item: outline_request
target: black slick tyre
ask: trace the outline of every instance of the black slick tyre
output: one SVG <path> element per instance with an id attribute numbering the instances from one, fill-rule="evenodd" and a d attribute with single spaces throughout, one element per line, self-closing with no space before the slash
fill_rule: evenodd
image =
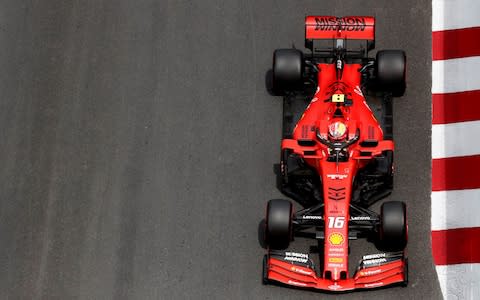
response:
<path id="1" fill-rule="evenodd" d="M 269 200 L 267 207 L 265 234 L 266 244 L 272 249 L 284 250 L 288 247 L 292 238 L 292 217 L 293 209 L 291 201 L 280 199 Z"/>
<path id="2" fill-rule="evenodd" d="M 383 248 L 393 251 L 402 251 L 406 247 L 407 241 L 407 224 L 406 207 L 405 203 L 398 201 L 390 201 L 382 204 L 381 209 L 381 219 L 379 231 L 379 240 Z"/>
<path id="3" fill-rule="evenodd" d="M 299 89 L 303 83 L 302 79 L 304 67 L 303 53 L 299 50 L 295 49 L 278 49 L 274 51 L 273 58 L 273 80 L 272 84 L 273 92 L 279 95 L 284 95 L 285 93 Z"/>
<path id="4" fill-rule="evenodd" d="M 376 59 L 376 64 L 375 71 L 376 73 L 377 87 L 384 92 L 390 92 L 395 97 L 399 97 L 403 96 L 406 88 L 406 56 L 404 51 L 400 50 L 383 50 L 377 52 Z"/>

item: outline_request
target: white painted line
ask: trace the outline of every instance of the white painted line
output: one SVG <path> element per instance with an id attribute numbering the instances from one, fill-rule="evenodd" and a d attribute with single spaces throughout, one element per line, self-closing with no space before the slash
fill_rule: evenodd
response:
<path id="1" fill-rule="evenodd" d="M 432 159 L 476 155 L 480 154 L 480 121 L 470 121 L 468 122 L 464 122 L 445 124 L 438 124 L 432 125 Z M 479 100 L 479 106 L 480 104 L 480 98 Z"/>
<path id="2" fill-rule="evenodd" d="M 432 192 L 431 197 L 432 210 L 431 217 L 431 224 L 432 230 L 444 230 L 469 227 L 480 227 L 480 219 L 479 215 L 480 209 L 480 189 L 470 189 L 468 190 L 457 190 Z"/>
<path id="3" fill-rule="evenodd" d="M 439 31 L 480 26 L 480 0 L 432 0 L 432 31 Z"/>
<path id="4" fill-rule="evenodd" d="M 473 90 L 480 90 L 480 57 L 476 56 L 477 57 L 470 57 L 446 60 L 432 61 L 432 93 L 437 94 L 468 91 Z"/>
<path id="5" fill-rule="evenodd" d="M 480 291 L 480 264 L 458 264 L 454 265 L 436 266 L 439 281 L 445 300 L 475 300 L 479 299 Z"/>

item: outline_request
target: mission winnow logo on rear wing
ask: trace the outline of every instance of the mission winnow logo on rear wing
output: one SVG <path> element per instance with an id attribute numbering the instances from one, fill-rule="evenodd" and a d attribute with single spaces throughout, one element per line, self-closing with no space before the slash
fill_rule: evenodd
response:
<path id="1" fill-rule="evenodd" d="M 305 37 L 307 40 L 324 39 L 346 39 L 369 40 L 375 40 L 375 21 L 374 17 L 368 16 L 348 16 L 344 17 L 328 16 L 307 16 L 305 20 Z"/>
<path id="2" fill-rule="evenodd" d="M 338 30 L 347 31 L 364 31 L 366 27 L 366 21 L 364 17 L 344 17 L 340 18 L 334 17 L 315 17 L 316 26 L 314 30 L 327 31 L 340 31 Z"/>

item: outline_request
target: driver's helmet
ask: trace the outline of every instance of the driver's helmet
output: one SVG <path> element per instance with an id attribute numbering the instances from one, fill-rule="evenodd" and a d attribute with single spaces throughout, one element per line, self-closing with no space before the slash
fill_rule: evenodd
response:
<path id="1" fill-rule="evenodd" d="M 336 122 L 331 123 L 328 128 L 328 135 L 331 140 L 337 141 L 341 141 L 346 139 L 347 133 L 347 128 L 346 124 L 340 121 L 336 121 Z"/>

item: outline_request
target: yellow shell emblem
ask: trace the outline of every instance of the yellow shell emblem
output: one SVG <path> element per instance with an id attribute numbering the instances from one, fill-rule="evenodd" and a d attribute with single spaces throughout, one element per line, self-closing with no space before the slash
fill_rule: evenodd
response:
<path id="1" fill-rule="evenodd" d="M 329 235 L 329 240 L 332 245 L 341 245 L 344 241 L 344 236 L 342 234 L 338 233 L 333 233 Z"/>

